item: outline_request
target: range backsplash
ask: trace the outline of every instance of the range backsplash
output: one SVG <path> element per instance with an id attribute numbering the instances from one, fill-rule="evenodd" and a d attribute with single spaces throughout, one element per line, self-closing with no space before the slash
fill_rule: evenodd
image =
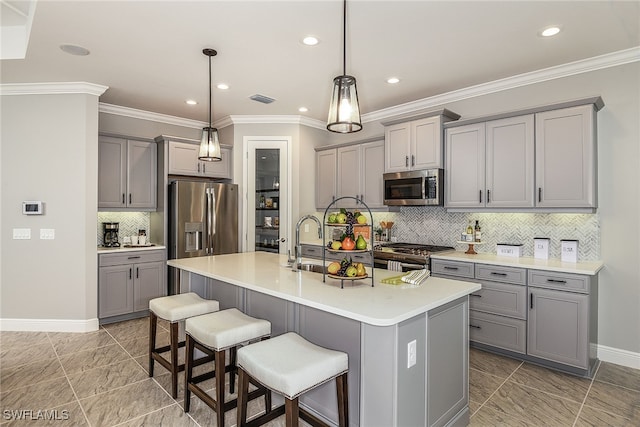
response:
<path id="1" fill-rule="evenodd" d="M 545 237 L 550 239 L 550 258 L 560 258 L 560 239 L 571 239 L 579 241 L 578 252 L 579 261 L 597 260 L 600 256 L 600 232 L 598 214 L 487 213 L 448 213 L 444 207 L 402 207 L 399 212 L 374 213 L 375 228 L 379 227 L 380 221 L 394 221 L 392 236 L 396 241 L 452 246 L 459 250 L 466 250 L 467 244 L 456 244 L 471 219 L 473 226 L 477 219 L 482 229 L 482 244 L 474 246 L 477 252 L 495 253 L 497 243 L 523 243 L 524 256 L 533 256 L 533 238 Z"/>
<path id="2" fill-rule="evenodd" d="M 107 222 L 119 222 L 119 233 L 118 233 L 120 244 L 122 244 L 124 236 L 138 235 L 138 231 L 142 229 L 146 230 L 148 235 L 150 227 L 150 212 L 98 212 L 97 223 L 97 245 L 100 246 L 103 244 L 103 227 L 102 223 Z"/>

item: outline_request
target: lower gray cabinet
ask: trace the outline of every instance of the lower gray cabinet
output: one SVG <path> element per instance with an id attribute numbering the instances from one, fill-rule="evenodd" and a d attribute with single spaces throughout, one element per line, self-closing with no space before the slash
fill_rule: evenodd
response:
<path id="1" fill-rule="evenodd" d="M 166 258 L 164 250 L 126 252 L 103 254 L 99 254 L 98 307 L 98 316 L 101 320 L 109 317 L 125 315 L 148 310 L 149 300 L 166 294 Z"/>

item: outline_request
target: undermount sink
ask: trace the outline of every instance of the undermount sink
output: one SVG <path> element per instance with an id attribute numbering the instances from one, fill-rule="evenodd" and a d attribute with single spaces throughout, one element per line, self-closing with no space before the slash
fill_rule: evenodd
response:
<path id="1" fill-rule="evenodd" d="M 322 273 L 326 272 L 326 267 L 322 265 L 309 263 L 303 263 L 297 265 L 297 269 L 303 271 L 308 271 L 318 273 Z"/>

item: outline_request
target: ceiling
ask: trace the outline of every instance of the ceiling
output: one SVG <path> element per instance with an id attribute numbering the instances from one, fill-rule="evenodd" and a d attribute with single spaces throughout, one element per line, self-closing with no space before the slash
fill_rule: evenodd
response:
<path id="1" fill-rule="evenodd" d="M 36 2 L 2 0 L 2 30 L 22 23 L 30 32 L 24 59 L 1 59 L 1 83 L 90 82 L 110 87 L 100 98 L 100 102 L 195 120 L 208 121 L 208 59 L 201 50 L 210 46 L 219 52 L 213 59 L 213 82 L 229 84 L 228 90 L 213 89 L 214 121 L 233 115 L 300 115 L 326 122 L 333 77 L 342 74 L 342 2 L 333 0 L 315 1 L 65 1 L 41 0 Z M 348 4 L 347 45 L 347 73 L 357 78 L 361 113 L 366 114 L 389 107 L 512 76 L 640 46 L 640 1 L 518 1 L 500 2 L 478 1 L 377 1 L 351 0 Z M 91 51 L 89 56 L 71 56 L 58 47 L 63 44 L 79 45 Z M 563 29 L 556 37 L 544 38 L 537 33 L 552 23 Z M 269 105 L 248 99 L 256 93 L 276 99 Z M 316 46 L 305 46 L 300 40 L 310 34 L 321 40 Z M 392 75 L 401 81 L 393 86 L 385 81 Z M 186 98 L 198 101 L 196 107 L 185 104 Z M 310 110 L 304 114 L 297 111 L 302 105 Z"/>

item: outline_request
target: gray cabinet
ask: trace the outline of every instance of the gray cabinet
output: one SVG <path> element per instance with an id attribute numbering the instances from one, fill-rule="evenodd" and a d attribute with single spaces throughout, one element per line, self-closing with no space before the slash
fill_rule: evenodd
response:
<path id="1" fill-rule="evenodd" d="M 329 149 L 316 152 L 316 208 L 320 210 L 324 210 L 335 200 L 337 192 L 337 149 Z"/>
<path id="2" fill-rule="evenodd" d="M 228 179 L 232 179 L 232 168 L 231 149 L 227 147 L 221 147 L 221 152 L 222 160 L 218 162 L 201 161 L 198 157 L 199 151 L 199 143 L 195 140 L 186 142 L 184 141 L 168 140 L 169 152 L 169 163 L 168 174 L 173 175 L 194 176 L 215 178 Z"/>
<path id="3" fill-rule="evenodd" d="M 431 269 L 434 276 L 454 278 L 460 280 L 475 280 L 481 283 L 482 289 L 470 295 L 469 330 L 470 341 L 487 349 L 503 352 L 567 371 L 581 375 L 591 376 L 597 361 L 597 343 L 598 305 L 597 276 L 590 276 L 466 262 L 431 259 Z"/>
<path id="4" fill-rule="evenodd" d="M 100 321 L 106 318 L 147 311 L 149 300 L 166 294 L 166 256 L 164 250 L 149 250 L 145 251 L 124 252 L 99 255 L 98 306 L 98 314 Z"/>
<path id="5" fill-rule="evenodd" d="M 104 136 L 99 136 L 98 176 L 98 208 L 102 210 L 108 209 L 123 210 L 123 209 L 140 211 L 156 209 L 157 179 L 157 146 L 155 142 Z"/>

